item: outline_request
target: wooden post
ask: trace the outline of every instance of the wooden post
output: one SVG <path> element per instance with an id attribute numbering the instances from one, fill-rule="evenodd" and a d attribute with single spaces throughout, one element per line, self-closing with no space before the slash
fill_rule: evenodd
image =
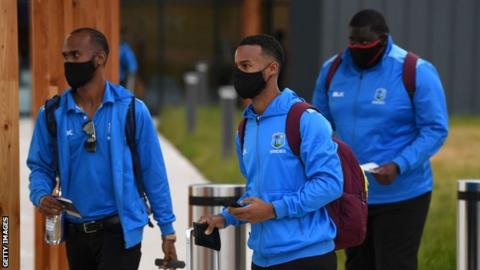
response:
<path id="1" fill-rule="evenodd" d="M 262 19 L 261 12 L 261 0 L 243 0 L 242 17 L 242 33 L 243 37 L 247 36 L 261 33 L 262 26 L 261 19 Z"/>
<path id="2" fill-rule="evenodd" d="M 242 37 L 244 37 L 261 33 L 262 26 L 261 21 L 262 17 L 261 16 L 261 0 L 244 0 L 242 10 Z M 243 107 L 247 106 L 251 103 L 251 99 L 242 99 L 241 102 Z"/>
<path id="3" fill-rule="evenodd" d="M 16 269 L 20 269 L 20 228 L 19 197 L 19 125 L 18 91 L 19 89 L 18 82 L 19 77 L 18 70 L 18 47 L 17 12 L 17 0 L 2 0 L 0 3 L 0 148 L 0 215 L 2 222 L 1 229 L 2 233 L 1 258 L 0 268 Z"/>
<path id="4" fill-rule="evenodd" d="M 32 74 L 32 112 L 34 117 L 47 98 L 61 92 L 68 87 L 64 78 L 63 59 L 61 53 L 65 37 L 73 30 L 80 27 L 90 27 L 95 28 L 104 33 L 109 41 L 110 51 L 107 67 L 107 79 L 115 83 L 118 83 L 118 55 L 119 33 L 119 0 L 31 0 L 31 52 Z M 44 217 L 36 210 L 35 217 L 35 270 L 53 270 L 68 269 L 64 245 L 56 246 L 48 246 L 44 240 Z"/>

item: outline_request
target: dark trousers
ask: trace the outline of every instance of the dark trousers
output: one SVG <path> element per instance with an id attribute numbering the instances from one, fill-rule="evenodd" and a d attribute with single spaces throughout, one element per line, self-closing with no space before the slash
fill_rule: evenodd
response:
<path id="1" fill-rule="evenodd" d="M 337 270 L 337 261 L 335 252 L 331 252 L 323 255 L 311 257 L 304 258 L 281 264 L 268 267 L 261 267 L 256 265 L 252 263 L 252 270 Z"/>
<path id="2" fill-rule="evenodd" d="M 346 250 L 347 259 L 346 262 L 346 270 L 417 270 L 417 256 L 425 222 L 428 211 L 431 198 L 431 193 L 429 192 L 418 197 L 409 200 L 391 204 L 374 205 L 368 206 L 368 220 L 367 235 L 363 244 L 357 247 L 350 248 Z"/>
<path id="3" fill-rule="evenodd" d="M 73 229 L 66 225 L 67 234 L 66 243 L 67 258 L 70 270 L 109 270 L 113 269 L 124 270 L 134 270 L 138 269 L 141 256 L 141 243 L 135 246 L 125 250 L 122 229 L 120 224 L 116 224 L 107 227 L 97 232 L 87 234 Z"/>

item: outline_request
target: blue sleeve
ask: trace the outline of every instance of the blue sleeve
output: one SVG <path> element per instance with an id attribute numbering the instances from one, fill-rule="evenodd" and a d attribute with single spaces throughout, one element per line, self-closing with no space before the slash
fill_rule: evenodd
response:
<path id="1" fill-rule="evenodd" d="M 423 60 L 422 63 L 417 67 L 416 88 L 414 99 L 415 120 L 418 133 L 417 138 L 393 160 L 399 167 L 401 174 L 423 165 L 425 161 L 435 154 L 443 144 L 447 137 L 448 133 L 448 116 L 444 91 L 438 74 L 433 65 Z"/>
<path id="2" fill-rule="evenodd" d="M 282 199 L 272 202 L 278 219 L 287 217 L 292 218 L 301 217 L 309 213 L 317 210 L 341 196 L 343 191 L 343 175 L 340 160 L 337 154 L 337 145 L 332 139 L 332 130 L 326 119 L 316 111 L 309 110 L 302 115 L 300 126 L 301 140 L 301 158 L 304 163 L 307 180 L 303 187 L 297 192 L 291 195 L 284 196 Z"/>
<path id="3" fill-rule="evenodd" d="M 247 174 L 244 166 L 243 161 L 240 144 L 239 137 L 237 133 L 236 140 L 236 150 L 237 158 L 240 170 L 243 176 L 248 180 Z M 246 222 L 238 220 L 232 215 L 227 212 L 226 208 L 224 208 L 222 212 L 219 214 L 222 215 L 225 219 L 225 227 L 231 225 L 235 226 L 240 225 L 246 223 Z M 244 200 L 244 199 L 249 197 L 249 194 L 248 189 L 249 185 L 247 183 L 247 191 L 239 198 L 237 202 L 239 203 Z"/>
<path id="4" fill-rule="evenodd" d="M 38 207 L 40 200 L 43 196 L 51 194 L 56 184 L 55 176 L 56 174 L 52 167 L 52 148 L 51 138 L 46 125 L 45 111 L 42 107 L 38 114 L 31 142 L 27 161 L 27 165 L 31 171 L 29 178 L 30 199 L 34 205 Z"/>
<path id="5" fill-rule="evenodd" d="M 334 123 L 330 110 L 328 100 L 328 96 L 326 86 L 326 78 L 327 74 L 332 62 L 335 58 L 335 56 L 325 62 L 320 72 L 316 81 L 315 87 L 313 92 L 312 103 L 331 124 L 334 127 Z"/>
<path id="6" fill-rule="evenodd" d="M 163 235 L 174 233 L 173 223 L 176 219 L 173 210 L 171 197 L 166 170 L 157 132 L 155 128 L 150 114 L 144 103 L 137 99 L 136 102 L 136 139 L 145 188 L 145 192 L 151 205 L 154 216 Z"/>

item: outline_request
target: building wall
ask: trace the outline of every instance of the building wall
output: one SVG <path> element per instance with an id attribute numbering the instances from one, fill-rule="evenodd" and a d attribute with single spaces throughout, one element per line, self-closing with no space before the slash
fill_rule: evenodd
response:
<path id="1" fill-rule="evenodd" d="M 480 2 L 476 0 L 364 0 L 357 1 L 346 0 L 304 0 L 300 1 L 291 1 L 291 28 L 292 40 L 291 63 L 289 75 L 289 85 L 298 90 L 306 99 L 310 100 L 316 77 L 323 62 L 331 56 L 345 48 L 347 44 L 349 19 L 358 11 L 367 8 L 373 8 L 382 12 L 385 16 L 395 43 L 408 50 L 416 53 L 434 64 L 440 74 L 445 90 L 450 114 L 460 115 L 471 114 L 480 115 L 480 94 L 477 89 L 480 82 L 480 55 L 478 51 L 480 43 Z"/>

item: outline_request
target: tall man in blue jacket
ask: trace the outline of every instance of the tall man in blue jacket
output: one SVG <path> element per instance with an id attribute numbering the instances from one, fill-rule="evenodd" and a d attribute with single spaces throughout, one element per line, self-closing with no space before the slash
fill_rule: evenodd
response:
<path id="1" fill-rule="evenodd" d="M 209 215 L 201 218 L 200 222 L 208 223 L 207 235 L 216 227 L 221 228 L 231 225 L 237 225 L 247 222 L 253 224 L 248 244 L 253 251 L 252 269 L 267 269 L 278 270 L 282 269 L 325 270 L 336 269 L 336 261 L 334 239 L 336 235 L 336 227 L 327 212 L 325 205 L 341 196 L 343 188 L 343 178 L 340 162 L 336 152 L 337 146 L 332 140 L 332 130 L 326 119 L 315 111 L 308 111 L 303 114 L 300 122 L 301 144 L 300 158 L 293 154 L 286 141 L 285 128 L 287 114 L 292 105 L 302 100 L 290 89 L 279 90 L 277 82 L 283 62 L 283 51 L 281 45 L 272 37 L 265 35 L 248 36 L 242 40 L 235 53 L 234 84 L 237 93 L 243 98 L 252 98 L 252 103 L 245 111 L 246 124 L 243 150 L 237 137 L 237 154 L 241 171 L 247 180 L 246 192 L 238 201 L 245 206 L 241 208 L 229 208 L 218 215 Z"/>
<path id="2" fill-rule="evenodd" d="M 348 249 L 346 266 L 347 270 L 380 269 L 417 269 L 417 255 L 425 221 L 429 206 L 433 180 L 429 159 L 443 144 L 448 132 L 448 118 L 444 93 L 438 74 L 433 65 L 422 59 L 417 60 L 415 75 L 416 79 L 414 96 L 410 99 L 402 79 L 403 67 L 407 52 L 394 44 L 383 15 L 373 10 L 364 10 L 356 14 L 350 22 L 349 48 L 340 55 L 342 60 L 335 73 L 327 90 L 326 79 L 335 57 L 329 60 L 324 64 L 317 81 L 313 97 L 313 102 L 334 126 L 336 134 L 351 147 L 361 163 L 374 162 L 381 165 L 369 175 L 369 212 L 367 236 L 365 241 L 361 246 Z"/>
<path id="3" fill-rule="evenodd" d="M 83 217 L 66 216 L 66 248 L 70 270 L 101 269 L 137 269 L 140 261 L 143 229 L 148 222 L 147 208 L 137 189 L 132 164 L 132 157 L 125 138 L 125 125 L 128 106 L 133 98 L 132 94 L 124 88 L 105 80 L 105 69 L 109 52 L 109 48 L 105 35 L 95 29 L 83 28 L 74 31 L 66 38 L 63 49 L 65 73 L 67 81 L 72 88 L 62 93 L 58 109 L 55 112 L 57 131 L 59 176 L 62 196 L 70 199 Z M 158 138 L 149 113 L 143 102 L 136 100 L 136 139 L 145 189 L 151 205 L 155 219 L 160 227 L 163 240 L 162 247 L 167 261 L 176 259 L 174 227 L 172 225 L 175 219 L 172 209 L 169 187 Z M 30 199 L 44 215 L 58 215 L 63 206 L 51 195 L 56 184 L 54 171 L 52 167 L 52 140 L 47 128 L 45 111 L 43 107 L 38 115 L 28 157 L 27 164 L 31 171 L 30 178 Z"/>

